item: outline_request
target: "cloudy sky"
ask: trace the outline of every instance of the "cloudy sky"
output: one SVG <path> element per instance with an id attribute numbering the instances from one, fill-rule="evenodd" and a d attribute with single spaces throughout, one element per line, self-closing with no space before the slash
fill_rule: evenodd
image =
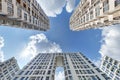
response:
<path id="1" fill-rule="evenodd" d="M 103 29 L 91 29 L 82 31 L 74 32 L 69 29 L 69 20 L 72 13 L 76 5 L 78 4 L 79 0 L 49 0 L 49 2 L 46 0 L 38 0 L 38 1 L 45 12 L 49 17 L 50 21 L 50 30 L 49 30 L 45 32 L 41 31 L 29 30 L 19 28 L 15 28 L 6 26 L 0 26 L 0 61 L 3 61 L 8 59 L 14 56 L 17 60 L 20 67 L 21 68 L 28 62 L 33 58 L 40 52 L 44 53 L 47 52 L 81 52 L 86 56 L 92 60 L 97 65 L 99 65 L 101 57 L 105 55 L 107 55 L 115 59 L 120 60 L 120 48 L 119 50 L 120 44 L 120 25 L 116 25 L 102 28 Z M 63 73 L 64 73 L 62 68 L 58 68 L 57 72 L 55 77 L 57 77 L 57 80 L 64 80 L 64 78 Z"/>

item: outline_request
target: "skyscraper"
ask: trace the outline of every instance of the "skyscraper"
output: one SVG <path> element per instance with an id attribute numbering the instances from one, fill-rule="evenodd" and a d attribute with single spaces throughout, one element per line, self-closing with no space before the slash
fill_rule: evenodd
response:
<path id="1" fill-rule="evenodd" d="M 41 53 L 39 54 L 32 60 L 20 71 L 18 73 L 14 78 L 13 80 L 54 80 L 55 71 L 57 67 L 61 67 L 60 66 L 64 68 L 65 76 L 65 80 L 109 80 L 109 78 L 98 68 L 89 60 L 84 55 L 80 53 Z"/>
<path id="2" fill-rule="evenodd" d="M 45 31 L 49 29 L 49 20 L 48 18 L 40 6 L 36 0 L 0 0 L 0 25 L 5 25 L 15 27 L 28 29 L 39 30 Z"/>
<path id="3" fill-rule="evenodd" d="M 6 61 L 2 62 L 0 62 L 0 80 L 12 80 L 12 79 L 19 70 L 19 67 L 15 58 L 14 57 Z"/>
<path id="4" fill-rule="evenodd" d="M 74 31 L 85 30 L 85 29 L 94 28 L 102 27 L 114 24 L 116 24 L 120 23 L 120 0 L 80 0 L 80 2 L 78 6 L 76 8 L 70 19 L 70 29 Z"/>
<path id="5" fill-rule="evenodd" d="M 102 60 L 101 66 L 101 70 L 107 74 L 111 79 L 112 77 L 112 80 L 120 80 L 120 62 L 114 59 L 107 56 L 104 56 Z"/>

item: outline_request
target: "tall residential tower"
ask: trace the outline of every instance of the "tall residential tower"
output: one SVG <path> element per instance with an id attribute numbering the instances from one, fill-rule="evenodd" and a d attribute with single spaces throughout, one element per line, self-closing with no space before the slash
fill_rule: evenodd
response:
<path id="1" fill-rule="evenodd" d="M 0 80 L 12 80 L 12 79 L 19 70 L 19 67 L 15 58 L 14 57 L 6 61 L 2 62 L 0 62 Z"/>
<path id="2" fill-rule="evenodd" d="M 74 31 L 85 30 L 85 29 L 94 28 L 102 27 L 107 26 L 114 24 L 120 23 L 120 0 L 80 0 L 80 2 L 78 6 L 76 8 L 70 19 L 70 29 Z"/>
<path id="3" fill-rule="evenodd" d="M 101 66 L 101 70 L 107 74 L 111 79 L 112 77 L 112 80 L 120 80 L 120 62 L 110 57 L 106 56 L 104 56 L 102 60 Z"/>
<path id="4" fill-rule="evenodd" d="M 13 80 L 56 80 L 54 79 L 55 75 L 55 71 L 57 67 L 62 67 L 64 68 L 65 80 L 109 80 L 109 78 L 98 68 L 89 60 L 84 55 L 80 53 L 41 53 L 39 54 L 32 60 L 20 71 L 18 73 L 14 78 Z"/>
<path id="5" fill-rule="evenodd" d="M 0 25 L 5 25 L 15 27 L 30 29 L 36 30 L 40 30 L 45 31 L 49 29 L 49 20 L 48 18 L 40 6 L 36 0 L 0 0 Z"/>

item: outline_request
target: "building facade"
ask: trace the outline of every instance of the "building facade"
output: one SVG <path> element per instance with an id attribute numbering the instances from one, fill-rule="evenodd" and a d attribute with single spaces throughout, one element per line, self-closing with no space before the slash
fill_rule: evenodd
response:
<path id="1" fill-rule="evenodd" d="M 55 71 L 57 67 L 63 67 L 64 69 L 65 80 L 109 80 L 109 79 L 106 74 L 105 74 L 98 68 L 87 58 L 82 54 L 80 53 L 41 53 L 39 54 L 32 60 L 21 70 L 18 73 L 14 78 L 13 80 L 56 80 L 54 79 L 55 75 Z"/>
<path id="2" fill-rule="evenodd" d="M 74 12 L 71 17 L 70 20 L 70 29 L 74 31 L 85 30 L 85 29 L 94 28 L 102 27 L 116 24 L 120 23 L 120 0 L 80 0 L 80 3 L 79 4 L 74 11 Z"/>
<path id="3" fill-rule="evenodd" d="M 14 57 L 6 61 L 2 62 L 0 62 L 0 80 L 12 80 L 12 79 L 19 70 L 19 67 L 15 58 Z"/>
<path id="4" fill-rule="evenodd" d="M 120 80 L 120 62 L 114 59 L 107 56 L 104 56 L 102 60 L 101 67 L 100 67 L 102 71 L 106 73 L 111 79 L 112 77 L 112 80 Z"/>
<path id="5" fill-rule="evenodd" d="M 40 6 L 36 0 L 0 0 L 0 25 L 3 25 L 23 28 L 27 29 L 40 30 L 45 31 L 49 29 L 49 20 L 48 18 Z"/>

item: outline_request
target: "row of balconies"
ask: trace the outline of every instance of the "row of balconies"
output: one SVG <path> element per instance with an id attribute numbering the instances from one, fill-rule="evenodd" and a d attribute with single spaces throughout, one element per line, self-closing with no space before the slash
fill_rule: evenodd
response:
<path id="1" fill-rule="evenodd" d="M 103 5 L 103 14 L 105 12 L 108 11 L 110 6 L 109 5 L 108 3 L 104 3 L 104 5 Z M 81 15 L 83 16 L 86 13 L 86 10 L 83 9 L 83 11 L 82 12 L 80 10 L 79 13 L 82 13 L 80 14 Z M 117 0 L 115 1 L 115 4 L 119 5 L 120 4 L 120 1 L 119 0 L 117 1 Z M 93 8 L 91 10 L 87 10 L 87 12 L 91 11 Z M 102 9 L 102 7 L 100 6 L 100 9 Z M 74 18 L 75 16 L 73 16 Z M 99 4 L 97 5 L 98 6 Z M 89 7 L 90 8 L 90 7 Z M 82 10 L 82 9 L 81 9 Z M 75 11 L 76 12 L 76 11 Z M 76 14 L 76 13 L 75 13 Z M 83 15 L 82 14 L 83 14 Z M 78 17 L 78 16 L 77 17 Z"/>
<path id="2" fill-rule="evenodd" d="M 89 19 L 86 18 L 82 20 L 82 24 L 81 21 L 77 20 L 79 21 L 77 25 L 77 21 L 73 19 L 70 23 L 72 29 L 73 26 L 73 28 L 79 26 L 82 26 L 77 28 L 79 29 L 80 27 L 81 29 L 79 30 L 84 29 L 91 27 L 90 28 L 92 27 L 103 26 L 105 26 L 115 24 L 116 24 L 120 23 L 119 19 L 120 21 L 120 16 L 119 15 L 115 17 L 113 15 L 113 18 L 109 17 L 108 16 L 106 20 L 105 17 L 101 18 L 103 17 L 100 18 L 98 14 L 98 17 L 94 18 L 92 15 L 92 17 L 90 17 L 94 19 Z M 98 21 L 101 19 L 105 19 L 102 21 Z M 91 23 L 92 21 L 92 26 Z M 87 24 L 91 24 L 90 25 L 89 25 Z M 86 26 L 88 25 L 88 27 Z M 83 29 L 82 27 L 83 25 Z M 87 15 L 87 17 L 88 17 L 88 16 Z M 87 19 L 87 20 L 86 21 L 86 19 Z M 97 23 L 96 24 L 96 22 L 97 22 Z M 76 23 L 76 26 L 75 25 Z"/>
<path id="3" fill-rule="evenodd" d="M 41 6 L 37 7 L 35 7 L 37 6 L 31 3 L 28 3 L 32 5 L 30 6 L 28 6 L 26 2 L 25 4 L 26 1 L 21 2 L 24 3 L 21 5 L 25 8 L 22 8 L 28 13 L 37 18 L 39 17 L 37 16 L 41 16 L 42 13 L 43 14 L 43 12 L 41 8 L 38 8 Z M 44 15 L 44 17 L 45 16 L 47 15 Z M 18 2 L 20 2 L 19 0 Z M 38 13 L 40 12 L 40 14 Z M 19 4 L 18 3 L 18 5 L 19 5 Z M 45 18 L 46 20 L 46 17 Z M 43 16 L 42 16 L 42 17 L 43 17 Z"/>
<path id="4" fill-rule="evenodd" d="M 24 28 L 30 29 L 41 30 L 46 30 L 47 29 L 47 25 L 46 24 L 35 26 L 37 25 L 31 25 L 20 21 L 16 21 L 15 19 L 15 21 L 11 20 L 0 20 L 0 24 L 6 25 L 7 26 L 11 26 L 9 25 L 13 26 L 17 26 L 15 27 L 19 26 L 17 27 L 22 26 Z M 44 26 L 44 27 L 43 28 L 43 26 Z"/>

